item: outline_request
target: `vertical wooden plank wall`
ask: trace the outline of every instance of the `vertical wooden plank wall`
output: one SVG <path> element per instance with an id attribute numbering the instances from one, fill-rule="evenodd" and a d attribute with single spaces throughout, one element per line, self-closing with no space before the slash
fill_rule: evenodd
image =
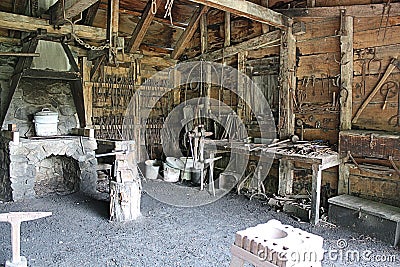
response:
<path id="1" fill-rule="evenodd" d="M 295 93 L 297 104 L 295 108 L 296 124 L 296 132 L 299 136 L 303 135 L 305 140 L 311 140 L 320 139 L 328 141 L 332 144 L 336 143 L 338 139 L 339 125 L 339 110 L 338 103 L 339 93 L 338 78 L 340 74 L 340 62 L 341 58 L 340 47 L 340 42 L 338 33 L 340 29 L 340 13 L 338 12 L 337 16 L 326 18 L 315 18 L 299 17 L 294 20 L 305 23 L 306 31 L 304 34 L 297 36 L 297 89 Z"/>
<path id="2" fill-rule="evenodd" d="M 400 46 L 400 37 L 398 33 L 400 29 L 400 16 L 392 15 L 396 12 L 393 6 L 391 10 L 388 14 L 388 6 L 386 10 L 382 10 L 382 16 L 368 17 L 354 17 L 354 76 L 352 97 L 353 99 L 353 116 L 382 77 L 390 62 L 393 57 L 399 56 Z M 398 173 L 394 171 L 387 174 L 378 174 L 368 171 L 358 169 L 353 166 L 343 172 L 349 172 L 348 179 L 340 182 L 346 184 L 342 186 L 342 191 L 365 198 L 382 202 L 393 205 L 400 206 L 400 177 Z M 352 124 L 352 129 L 357 129 L 374 130 L 399 133 L 400 128 L 394 124 L 389 124 L 389 119 L 397 113 L 398 109 L 398 98 L 399 90 L 393 88 L 397 93 L 389 95 L 384 91 L 379 91 L 361 114 L 357 122 Z M 400 70 L 395 68 L 387 80 L 393 85 L 399 86 L 400 74 Z M 387 166 L 392 166 L 387 162 L 372 161 L 369 163 L 378 164 L 387 164 Z M 400 164 L 397 160 L 394 164 Z M 383 107 L 386 99 L 385 109 Z"/>

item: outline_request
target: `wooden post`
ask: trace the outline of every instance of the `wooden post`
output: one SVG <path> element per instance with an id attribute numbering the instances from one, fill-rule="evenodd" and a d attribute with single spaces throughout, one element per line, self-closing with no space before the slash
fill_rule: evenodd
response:
<path id="1" fill-rule="evenodd" d="M 135 181 L 130 181 L 122 182 L 110 181 L 110 220 L 120 222 L 129 221 L 137 219 L 140 215 L 140 199 L 141 193 L 140 186 L 139 182 Z"/>
<path id="2" fill-rule="evenodd" d="M 201 49 L 201 53 L 203 54 L 207 52 L 208 48 L 208 38 L 207 19 L 207 13 L 205 13 L 201 15 L 200 22 L 200 27 Z"/>
<path id="3" fill-rule="evenodd" d="M 278 194 L 282 196 L 288 195 L 292 194 L 293 188 L 292 189 L 293 181 L 293 162 L 289 160 L 281 159 L 279 161 L 279 179 Z"/>
<path id="4" fill-rule="evenodd" d="M 270 26 L 268 24 L 262 23 L 262 32 L 265 33 L 269 32 L 270 30 Z M 261 0 L 260 3 L 260 5 L 265 7 L 268 8 L 269 6 L 269 0 Z"/>
<path id="5" fill-rule="evenodd" d="M 312 164 L 312 192 L 311 217 L 311 221 L 309 221 L 313 224 L 318 224 L 320 217 L 320 210 L 319 212 L 320 206 L 320 198 L 322 179 L 322 171 L 319 164 Z"/>
<path id="6" fill-rule="evenodd" d="M 342 55 L 341 62 L 341 73 L 340 96 L 340 131 L 351 130 L 352 126 L 352 108 L 353 104 L 352 99 L 353 71 L 353 17 L 345 15 L 345 10 L 341 10 L 341 28 L 340 32 L 341 54 Z M 350 173 L 349 167 L 346 163 L 346 159 L 339 166 L 338 194 L 345 194 L 349 193 L 349 186 L 348 181 Z"/>
<path id="7" fill-rule="evenodd" d="M 280 73 L 279 78 L 280 82 L 279 91 L 280 100 L 279 111 L 279 119 L 278 132 L 280 139 L 290 138 L 289 137 L 294 134 L 294 121 L 295 115 L 294 115 L 292 95 L 296 89 L 296 77 L 295 73 L 296 61 L 296 41 L 294 36 L 292 33 L 292 26 L 290 26 L 286 32 L 282 32 L 281 44 L 280 59 Z"/>
<path id="8" fill-rule="evenodd" d="M 344 194 L 349 194 L 349 183 L 350 169 L 349 164 L 347 164 L 344 162 L 339 165 L 339 172 L 338 189 L 338 193 L 339 195 Z"/>
<path id="9" fill-rule="evenodd" d="M 90 82 L 90 70 L 91 72 L 90 63 L 86 57 L 82 57 L 81 60 L 80 64 L 83 82 L 83 94 L 84 100 L 83 98 L 84 103 L 86 126 L 92 126 L 93 108 L 92 104 L 93 102 L 93 87 L 86 82 Z"/>
<path id="10" fill-rule="evenodd" d="M 210 100 L 211 98 L 212 80 L 212 67 L 210 63 L 208 62 L 206 62 L 205 70 L 206 70 L 205 82 L 206 90 L 206 94 L 205 105 L 204 110 L 205 108 L 205 112 L 204 116 L 207 118 L 209 113 L 211 112 Z"/>
<path id="11" fill-rule="evenodd" d="M 352 126 L 352 96 L 353 74 L 353 17 L 345 16 L 345 12 L 346 11 L 342 10 L 342 16 L 341 35 L 340 39 L 341 45 L 341 74 L 340 97 L 340 130 L 350 130 Z"/>
<path id="12" fill-rule="evenodd" d="M 231 44 L 231 16 L 230 12 L 225 12 L 224 29 L 224 47 L 229 47 Z"/>
<path id="13" fill-rule="evenodd" d="M 316 3 L 316 0 L 307 0 L 307 7 L 315 7 Z"/>
<path id="14" fill-rule="evenodd" d="M 237 113 L 239 117 L 240 118 L 244 119 L 245 113 L 246 102 L 245 101 L 245 81 L 242 77 L 243 74 L 246 75 L 246 62 L 248 54 L 248 51 L 238 52 L 238 78 L 237 93 L 239 97 L 238 99 L 237 108 Z"/>
<path id="15" fill-rule="evenodd" d="M 119 26 L 119 0 L 108 0 L 108 4 L 107 23 L 107 39 L 109 43 L 110 47 L 109 52 L 109 61 L 115 60 L 112 51 L 117 45 L 117 41 Z"/>

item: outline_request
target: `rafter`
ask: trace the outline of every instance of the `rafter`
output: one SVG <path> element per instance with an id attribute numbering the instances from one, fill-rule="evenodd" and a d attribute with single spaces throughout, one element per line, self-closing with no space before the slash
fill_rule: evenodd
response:
<path id="1" fill-rule="evenodd" d="M 202 15 L 206 13 L 208 11 L 208 7 L 204 6 L 203 6 L 196 10 L 196 11 L 192 16 L 190 20 L 189 24 L 178 40 L 174 50 L 171 55 L 171 58 L 176 59 L 178 59 L 182 54 L 185 49 L 193 36 L 199 24 L 200 19 Z"/>
<path id="2" fill-rule="evenodd" d="M 26 32 L 35 32 L 39 29 L 43 29 L 45 31 L 50 35 L 60 36 L 64 36 L 72 32 L 70 25 L 60 26 L 59 28 L 55 28 L 51 25 L 50 25 L 48 20 L 21 15 L 14 14 L 5 12 L 0 12 L 0 28 L 12 30 L 16 30 Z M 74 30 L 75 34 L 79 37 L 94 40 L 106 40 L 106 31 L 105 29 L 87 26 L 81 25 L 75 25 Z"/>
<path id="3" fill-rule="evenodd" d="M 384 10 L 385 4 L 371 4 L 367 5 L 361 5 L 343 6 L 323 7 L 303 8 L 281 9 L 275 10 L 278 12 L 291 17 L 302 17 L 317 18 L 336 17 L 340 17 L 341 10 L 346 10 L 346 15 L 356 17 L 369 17 L 382 16 L 382 11 Z M 400 3 L 390 3 L 390 16 L 400 16 Z"/>
<path id="4" fill-rule="evenodd" d="M 98 10 L 100 6 L 100 1 L 97 2 L 91 6 L 86 10 L 85 11 L 83 17 L 83 24 L 86 25 L 91 26 L 93 23 Z"/>
<path id="5" fill-rule="evenodd" d="M 252 19 L 253 20 L 268 24 L 280 28 L 286 28 L 291 24 L 291 19 L 282 14 L 262 6 L 253 3 L 245 0 L 191 0 L 189 1 L 204 5 L 224 11 L 227 11 L 237 15 Z"/>
<path id="6" fill-rule="evenodd" d="M 188 24 L 180 22 L 176 21 L 173 22 L 173 25 L 171 24 L 170 19 L 166 19 L 162 17 L 154 17 L 153 20 L 168 26 L 168 27 L 175 28 L 184 29 L 188 26 L 186 25 Z M 120 9 L 120 14 L 125 14 L 136 17 L 142 17 L 142 12 L 140 12 L 133 10 L 128 9 L 128 7 L 124 7 L 126 8 Z M 107 9 L 107 5 L 99 1 L 100 3 L 100 7 L 98 8 L 105 10 Z M 148 0 L 150 1 L 152 0 Z"/>
<path id="7" fill-rule="evenodd" d="M 277 31 L 270 32 L 237 44 L 211 52 L 202 55 L 198 57 L 194 58 L 195 60 L 204 59 L 210 61 L 215 61 L 223 59 L 225 57 L 230 57 L 235 55 L 242 51 L 246 51 L 258 49 L 271 45 L 278 45 L 281 40 L 281 30 L 275 30 Z"/>
<path id="8" fill-rule="evenodd" d="M 162 0 L 157 0 L 155 1 L 155 5 L 156 11 L 152 10 L 153 1 L 152 0 L 148 0 L 148 1 L 141 17 L 132 34 L 132 36 L 128 41 L 126 47 L 126 52 L 133 52 L 137 51 L 150 25 L 152 21 L 155 16 L 155 12 L 157 11 L 157 6 L 158 8 L 161 4 Z"/>
<path id="9" fill-rule="evenodd" d="M 70 19 L 78 15 L 88 8 L 100 0 L 58 0 L 56 3 L 49 8 L 50 13 L 51 17 L 51 24 L 56 25 L 61 25 L 65 23 L 65 19 Z"/>

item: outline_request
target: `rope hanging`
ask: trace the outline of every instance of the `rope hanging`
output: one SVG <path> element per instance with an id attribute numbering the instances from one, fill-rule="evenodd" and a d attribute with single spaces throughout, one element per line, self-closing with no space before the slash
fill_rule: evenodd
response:
<path id="1" fill-rule="evenodd" d="M 166 12 L 164 16 L 164 18 L 168 17 L 170 18 L 170 22 L 172 26 L 173 25 L 172 16 L 172 9 L 174 1 L 175 0 L 167 0 L 165 7 Z"/>
<path id="2" fill-rule="evenodd" d="M 157 11 L 157 5 L 156 0 L 152 0 L 151 9 L 152 14 L 155 15 Z"/>

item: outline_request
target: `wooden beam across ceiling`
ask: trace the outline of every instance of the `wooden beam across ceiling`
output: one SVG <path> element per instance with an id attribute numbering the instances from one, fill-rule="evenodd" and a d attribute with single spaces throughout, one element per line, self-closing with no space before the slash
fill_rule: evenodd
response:
<path id="1" fill-rule="evenodd" d="M 49 8 L 50 13 L 51 17 L 51 24 L 56 25 L 61 25 L 65 23 L 65 19 L 70 19 L 78 15 L 88 8 L 100 0 L 58 0 L 56 3 Z"/>
<path id="2" fill-rule="evenodd" d="M 86 10 L 85 11 L 83 15 L 83 24 L 91 26 L 93 23 L 98 10 L 100 5 L 100 1 L 97 2 L 91 6 Z"/>
<path id="3" fill-rule="evenodd" d="M 277 30 L 259 36 L 237 44 L 211 52 L 202 55 L 193 59 L 197 60 L 204 59 L 210 61 L 215 61 L 219 60 L 236 55 L 240 52 L 258 49 L 272 45 L 279 45 L 281 40 L 281 30 Z"/>
<path id="4" fill-rule="evenodd" d="M 195 11 L 190 20 L 189 24 L 178 40 L 174 50 L 173 51 L 171 55 L 172 60 L 173 59 L 178 59 L 182 54 L 188 44 L 191 40 L 199 24 L 200 19 L 202 15 L 206 13 L 208 11 L 208 7 L 207 6 L 203 6 L 201 7 Z"/>
<path id="5" fill-rule="evenodd" d="M 317 18 L 336 17 L 340 17 L 341 13 L 341 10 L 346 10 L 346 15 L 356 17 L 378 17 L 382 16 L 383 11 L 385 8 L 386 4 L 384 3 L 382 4 L 356 5 L 348 6 L 319 7 L 305 8 L 280 9 L 274 10 L 276 11 L 290 17 L 302 17 Z M 390 3 L 390 16 L 400 16 L 400 3 Z"/>
<path id="6" fill-rule="evenodd" d="M 166 19 L 162 17 L 157 17 L 156 15 L 153 19 L 153 20 L 173 28 L 185 29 L 187 26 L 187 24 L 182 22 L 176 21 L 173 22 L 173 24 L 171 24 L 170 19 Z M 142 17 L 142 12 L 139 12 L 134 10 L 126 9 L 126 7 L 124 8 L 120 8 L 120 14 L 124 14 L 136 17 Z M 107 5 L 99 1 L 100 3 L 99 8 L 105 10 L 107 9 Z M 150 1 L 152 0 L 148 0 Z"/>
<path id="7" fill-rule="evenodd" d="M 12 30 L 16 30 L 26 32 L 35 32 L 39 29 L 43 29 L 50 35 L 59 36 L 63 36 L 71 34 L 72 30 L 70 25 L 62 26 L 56 28 L 49 24 L 49 21 L 45 19 L 37 18 L 21 15 L 14 14 L 5 12 L 0 12 L 0 28 Z M 106 40 L 106 31 L 105 29 L 87 26 L 81 25 L 74 25 L 74 32 L 78 37 L 87 39 L 96 40 Z"/>
<path id="8" fill-rule="evenodd" d="M 291 23 L 291 18 L 267 8 L 253 3 L 245 0 L 191 0 L 189 1 L 204 5 L 224 11 L 225 11 L 260 22 L 268 24 L 282 29 L 286 29 Z"/>
<path id="9" fill-rule="evenodd" d="M 141 17 L 132 34 L 132 36 L 127 42 L 125 50 L 128 53 L 137 51 L 154 17 L 158 7 L 161 5 L 162 0 L 155 0 L 155 10 L 151 10 L 153 9 L 153 0 L 148 0 L 148 1 Z"/>

